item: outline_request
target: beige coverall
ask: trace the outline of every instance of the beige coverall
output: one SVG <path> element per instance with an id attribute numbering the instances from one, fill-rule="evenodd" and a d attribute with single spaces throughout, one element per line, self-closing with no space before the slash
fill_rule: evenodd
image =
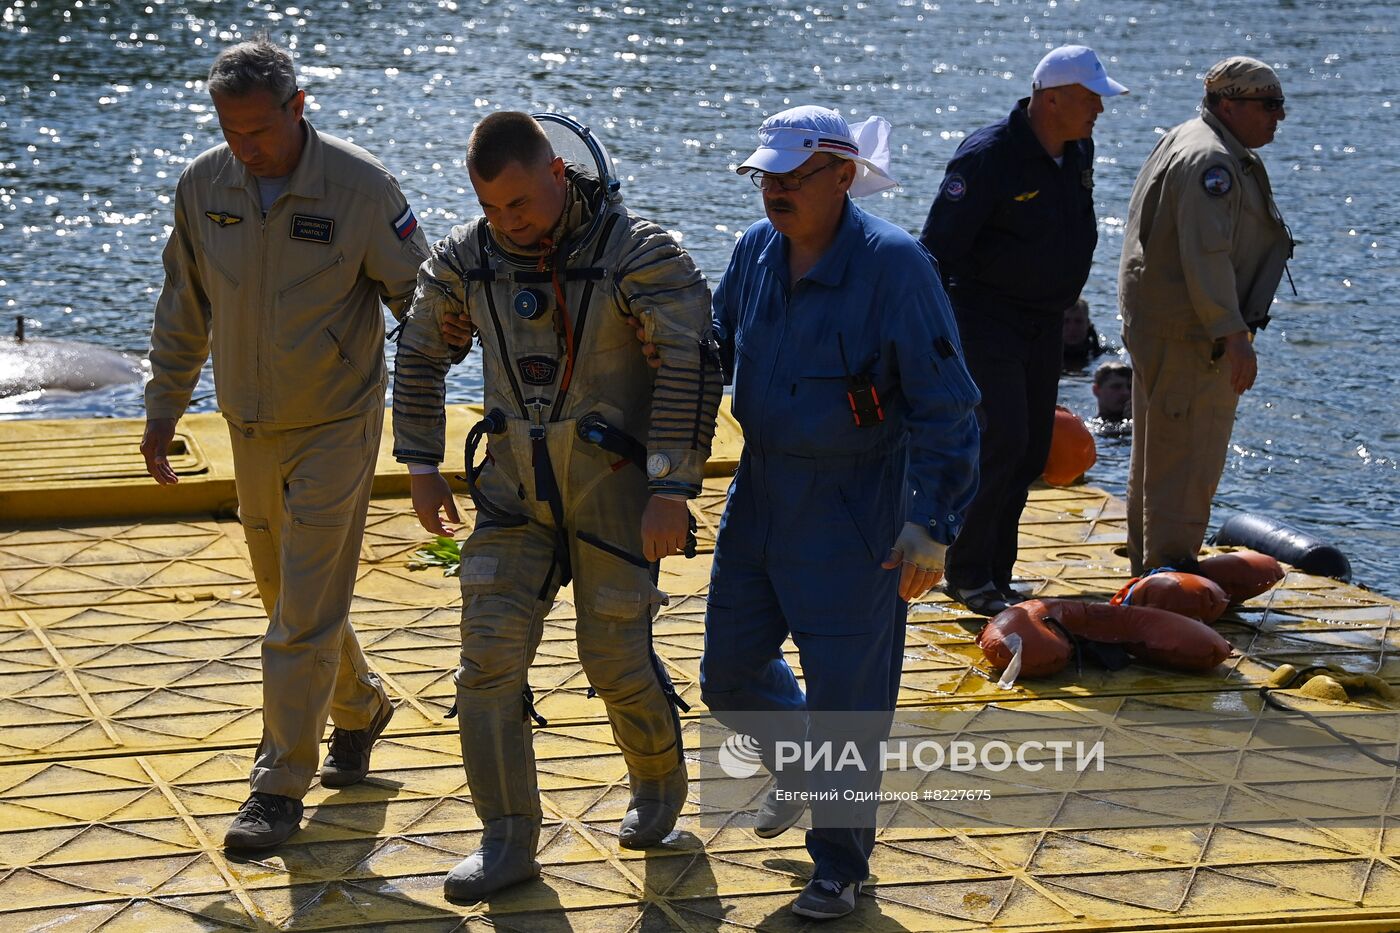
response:
<path id="1" fill-rule="evenodd" d="M 512 299 L 526 286 L 552 295 L 552 284 L 515 281 L 511 275 L 538 273 L 538 257 L 513 257 L 491 241 L 493 281 L 481 281 L 484 220 L 458 227 L 433 247 L 398 347 L 394 387 L 395 456 L 402 462 L 439 463 L 444 449 L 443 383 L 452 353 L 438 333 L 441 314 L 468 312 L 483 352 L 485 408 L 505 414 L 505 432 L 488 436 L 488 457 L 478 488 L 496 507 L 530 520 L 506 527 L 478 510 L 474 529 L 462 550 L 462 662 L 455 676 L 463 755 L 474 805 L 491 840 L 534 855 L 541 815 L 529 722 L 528 672 L 561 581 L 560 544 L 574 575 L 578 659 L 602 700 L 637 794 L 638 785 L 684 772 L 679 724 L 650 641 L 651 622 L 661 599 L 641 550 L 641 515 L 652 491 L 698 494 L 723 382 L 710 334 L 710 292 L 690 258 L 664 230 L 627 212 L 615 194 L 603 208 L 605 225 L 579 249 L 573 246 L 592 218 L 593 179 L 570 168 L 568 200 L 556 239 L 573 252 L 562 266 L 577 275 L 562 282 L 578 346 L 570 386 L 562 388 L 567 353 L 553 313 L 527 321 L 512 310 Z M 634 464 L 579 437 L 579 420 L 593 413 L 670 461 L 671 471 L 650 481 Z M 563 509 L 562 534 L 543 489 L 529 433 L 533 423 L 542 425 Z M 664 363 L 655 372 L 646 363 L 626 314 L 644 319 Z"/>
<path id="2" fill-rule="evenodd" d="M 364 149 L 315 131 L 305 122 L 306 143 L 285 191 L 263 218 L 256 180 L 223 144 L 202 154 L 183 172 L 177 186 L 173 230 L 163 254 L 166 280 L 156 308 L 150 357 L 154 377 L 146 387 L 147 418 L 178 418 L 184 413 L 206 357 L 212 352 L 217 402 L 230 427 L 240 514 L 259 591 L 270 622 L 262 647 L 264 731 L 251 777 L 252 791 L 302 798 L 314 777 L 327 714 L 341 729 L 365 729 L 388 698 L 369 668 L 349 623 L 349 611 L 382 424 L 386 379 L 382 301 L 399 316 L 410 300 L 427 244 L 393 176 Z"/>
<path id="3" fill-rule="evenodd" d="M 1140 171 L 1131 198 L 1118 279 L 1124 341 L 1133 363 L 1133 434 L 1128 495 L 1128 548 L 1134 574 L 1158 567 L 1190 565 L 1196 559 L 1209 519 L 1211 501 L 1223 470 L 1238 397 L 1231 386 L 1228 363 L 1217 355 L 1218 341 L 1227 335 L 1263 326 L 1291 249 L 1291 239 L 1272 197 L 1268 176 L 1258 156 L 1238 142 L 1210 112 L 1176 127 L 1160 140 Z"/>

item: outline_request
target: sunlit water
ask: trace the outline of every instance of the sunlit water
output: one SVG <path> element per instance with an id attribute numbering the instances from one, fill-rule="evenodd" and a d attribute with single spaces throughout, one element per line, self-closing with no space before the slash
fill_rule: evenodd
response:
<path id="1" fill-rule="evenodd" d="M 1400 592 L 1400 422 L 1391 343 L 1400 332 L 1393 297 L 1400 289 L 1397 243 L 1397 6 L 1391 2 L 962 0 L 833 4 L 650 2 L 626 5 L 555 2 L 203 3 L 28 2 L 5 0 L 0 20 L 0 311 L 24 315 L 33 336 L 86 339 L 119 349 L 144 350 L 176 177 L 186 163 L 220 138 L 200 82 L 216 49 L 261 27 L 294 44 L 315 125 L 368 147 L 397 172 L 431 239 L 475 212 L 459 159 L 473 123 L 492 109 L 557 109 L 580 117 L 601 135 L 618 161 L 630 205 L 678 233 L 711 279 L 722 273 L 735 236 L 761 214 L 756 192 L 730 170 L 749 150 L 762 115 L 799 102 L 834 106 L 856 119 L 879 112 L 895 124 L 895 171 L 904 186 L 865 205 L 913 231 L 919 229 L 946 162 L 964 133 L 1002 116 L 1028 86 L 1030 71 L 1044 50 L 1067 41 L 1091 44 L 1133 93 L 1111 101 L 1096 130 L 1100 247 L 1086 292 L 1098 330 L 1116 341 L 1115 274 L 1128 196 L 1138 166 L 1160 132 L 1193 114 L 1204 69 L 1227 54 L 1248 53 L 1280 65 L 1290 109 L 1277 141 L 1264 151 L 1281 206 L 1301 244 L 1291 270 L 1300 296 L 1283 287 L 1271 327 L 1261 336 L 1259 384 L 1242 401 L 1216 518 L 1238 508 L 1282 517 L 1343 545 L 1363 583 Z M 0 417 L 141 416 L 139 388 L 127 386 L 81 395 L 38 393 L 0 401 Z M 1122 492 L 1127 442 L 1107 440 L 1091 479 Z M 480 371 L 474 357 L 452 374 L 452 401 L 478 398 Z M 1065 381 L 1063 398 L 1083 414 L 1093 410 L 1086 379 Z M 213 406 L 207 378 L 193 407 Z"/>

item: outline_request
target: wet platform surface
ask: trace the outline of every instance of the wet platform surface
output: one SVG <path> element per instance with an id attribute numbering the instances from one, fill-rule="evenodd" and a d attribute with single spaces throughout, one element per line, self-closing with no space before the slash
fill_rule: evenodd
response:
<path id="1" fill-rule="evenodd" d="M 409 569 L 411 554 L 427 540 L 404 497 L 373 500 L 352 617 L 367 656 L 401 706 L 362 785 L 338 791 L 311 788 L 304 828 L 287 846 L 259 858 L 236 857 L 219 846 L 225 826 L 242 801 L 260 726 L 259 640 L 265 625 L 237 521 L 208 515 L 0 525 L 0 929 L 84 931 L 269 930 L 783 930 L 809 927 L 786 909 L 811 869 L 799 831 L 764 841 L 750 833 L 747 813 L 721 818 L 698 811 L 698 759 L 689 806 L 669 844 L 644 854 L 619 850 L 615 830 L 627 803 L 626 776 L 598 700 L 590 698 L 572 646 L 572 594 L 566 589 L 551 614 L 531 679 L 546 726 L 535 736 L 544 804 L 543 878 L 470 908 L 443 901 L 442 875 L 475 847 L 478 833 L 450 719 L 460 597 L 455 580 L 434 569 Z M 900 708 L 975 711 L 989 704 L 1050 714 L 1091 710 L 1140 744 L 1131 769 L 1114 768 L 1051 794 L 1007 794 L 1004 821 L 981 824 L 931 804 L 881 830 L 872 862 L 875 881 L 851 918 L 824 927 L 865 930 L 1149 930 L 1306 928 L 1387 930 L 1400 927 L 1400 834 L 1394 769 L 1357 767 L 1354 779 L 1319 786 L 1305 756 L 1269 744 L 1249 728 L 1210 729 L 1216 717 L 1247 724 L 1262 712 L 1257 688 L 1276 664 L 1330 664 L 1400 682 L 1397 602 L 1356 587 L 1291 572 L 1282 584 L 1216 623 L 1239 653 L 1207 676 L 1180 675 L 1139 666 L 997 687 L 973 642 L 977 621 L 936 594 L 912 607 Z M 1106 599 L 1126 579 L 1122 504 L 1090 486 L 1036 489 L 1023 521 L 1018 582 L 1042 595 Z M 716 477 L 697 504 L 703 554 L 663 562 L 661 588 L 672 596 L 654 629 L 657 650 L 694 713 L 683 717 L 689 732 L 699 725 L 698 673 L 710 550 L 726 484 Z M 1172 778 L 1187 767 L 1219 784 L 1221 805 L 1208 819 L 1183 823 L 1172 811 Z M 1188 744 L 1144 737 L 1136 714 L 1158 706 L 1198 712 L 1203 724 Z M 1138 818 L 1096 829 L 1074 807 L 1107 803 Z"/>

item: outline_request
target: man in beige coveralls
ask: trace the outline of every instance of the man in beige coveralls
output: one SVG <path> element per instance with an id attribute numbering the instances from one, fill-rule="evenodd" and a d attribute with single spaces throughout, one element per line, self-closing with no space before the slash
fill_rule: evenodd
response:
<path id="1" fill-rule="evenodd" d="M 562 158 L 543 127 L 560 128 L 563 117 L 502 111 L 484 118 L 469 139 L 466 168 L 483 215 L 433 244 L 397 351 L 394 397 L 394 456 L 409 467 L 415 511 L 426 530 L 450 535 L 439 514 L 457 520 L 456 504 L 438 468 L 445 451 L 444 383 L 450 364 L 462 353 L 443 340 L 442 330 L 474 337 L 482 355 L 486 417 L 468 436 L 468 460 L 484 438 L 487 460 L 469 471 L 476 511 L 474 528 L 461 549 L 462 649 L 455 680 L 460 738 L 472 804 L 483 825 L 480 846 L 446 876 L 443 892 L 453 902 L 474 902 L 537 875 L 542 812 L 529 718 L 534 712 L 528 674 L 559 587 L 573 580 L 578 658 L 589 683 L 601 699 L 628 772 L 631 797 L 618 831 L 619 846 L 636 850 L 656 846 L 671 832 L 686 798 L 687 778 L 675 690 L 651 645 L 651 622 L 665 597 L 655 588 L 655 561 L 685 547 L 689 499 L 699 494 L 722 388 L 720 361 L 710 330 L 710 292 L 701 274 L 670 233 L 627 210 L 600 150 L 585 165 Z M 647 365 L 629 317 L 642 322 L 643 339 L 657 350 L 657 368 Z"/>
<path id="2" fill-rule="evenodd" d="M 262 38 L 226 49 L 212 65 L 208 85 L 226 143 L 206 151 L 187 167 L 178 182 L 172 232 L 163 255 L 166 278 L 155 312 L 150 359 L 154 376 L 146 388 L 147 424 L 141 447 L 149 473 L 162 485 L 178 482 L 165 454 L 207 358 L 212 351 L 218 405 L 230 426 L 240 517 L 259 591 L 271 623 L 262 644 L 264 729 L 250 780 L 252 793 L 230 825 L 224 845 L 248 850 L 276 846 L 298 829 L 328 713 L 336 725 L 320 775 L 323 786 L 353 785 L 368 773 L 370 748 L 393 714 L 393 706 L 366 662 L 348 618 L 383 418 L 386 377 L 382 301 L 400 316 L 412 298 L 418 266 L 427 255 L 426 242 L 393 176 L 367 152 L 334 137 L 320 135 L 302 118 L 304 103 L 288 53 Z"/>
<path id="3" fill-rule="evenodd" d="M 1211 502 L 1224 465 L 1238 397 L 1252 386 L 1257 370 L 1252 333 L 1267 324 L 1269 309 L 1293 244 L 1274 201 L 1265 167 L 1252 150 L 1270 143 L 1285 114 L 1281 84 L 1273 68 L 1253 58 L 1233 57 L 1217 64 L 1206 74 L 1202 116 L 1177 126 L 1161 139 L 1140 172 L 1131 199 L 1118 281 L 1125 342 L 1133 361 L 1133 437 L 1128 494 L 1128 549 L 1134 575 L 1163 566 L 1193 568 L 1208 522 Z"/>

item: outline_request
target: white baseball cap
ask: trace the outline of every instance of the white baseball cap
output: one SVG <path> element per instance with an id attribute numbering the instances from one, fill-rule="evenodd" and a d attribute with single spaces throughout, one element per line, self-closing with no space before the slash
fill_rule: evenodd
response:
<path id="1" fill-rule="evenodd" d="M 1089 46 L 1067 45 L 1055 49 L 1044 56 L 1035 69 L 1032 84 L 1033 91 L 1076 84 L 1104 97 L 1126 94 L 1129 89 L 1109 77 L 1095 52 Z"/>
<path id="2" fill-rule="evenodd" d="M 781 174 L 795 170 L 817 152 L 824 152 L 857 163 L 857 174 L 849 193 L 854 198 L 895 187 L 898 183 L 889 172 L 889 140 L 890 124 L 881 117 L 875 116 L 853 126 L 833 110 L 816 106 L 797 106 L 773 115 L 765 120 L 758 131 L 759 146 L 736 170 L 741 175 L 754 171 Z"/>

